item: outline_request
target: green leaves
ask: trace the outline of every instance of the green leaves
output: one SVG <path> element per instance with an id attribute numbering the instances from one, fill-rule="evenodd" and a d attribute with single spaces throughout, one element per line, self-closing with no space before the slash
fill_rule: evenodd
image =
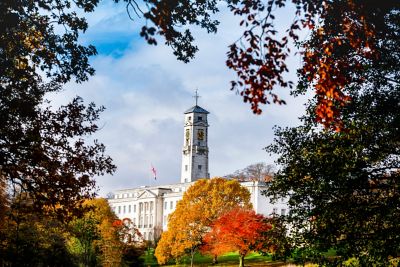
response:
<path id="1" fill-rule="evenodd" d="M 393 64 L 389 67 L 386 63 L 378 64 L 372 61 L 364 62 L 366 68 L 354 74 L 355 79 L 362 78 L 362 84 L 355 83 L 345 88 L 353 100 L 343 110 L 340 118 L 346 131 L 336 132 L 322 128 L 316 123 L 314 110 L 318 103 L 318 95 L 308 104 L 306 117 L 302 118 L 303 125 L 293 128 L 277 129 L 275 142 L 266 149 L 271 153 L 279 154 L 278 162 L 282 167 L 270 184 L 266 194 L 274 198 L 289 197 L 290 214 L 288 218 L 300 246 L 321 251 L 334 248 L 339 256 L 338 261 L 343 261 L 354 256 L 364 265 L 387 265 L 390 258 L 399 254 L 400 242 L 400 228 L 396 222 L 400 216 L 398 208 L 400 204 L 400 130 L 398 126 L 400 121 L 400 111 L 397 107 L 400 102 L 400 88 L 398 82 L 389 82 L 381 77 L 395 77 L 399 81 L 400 66 L 399 61 L 399 50 L 388 44 L 399 43 L 399 27 L 392 30 L 396 33 L 382 38 L 378 47 L 381 57 Z M 398 14 L 388 19 L 385 23 L 390 24 L 398 19 Z"/>

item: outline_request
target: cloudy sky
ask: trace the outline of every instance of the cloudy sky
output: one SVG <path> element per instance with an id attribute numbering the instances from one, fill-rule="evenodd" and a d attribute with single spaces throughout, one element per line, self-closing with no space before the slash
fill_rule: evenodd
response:
<path id="1" fill-rule="evenodd" d="M 201 96 L 198 104 L 209 111 L 209 163 L 211 176 L 222 176 L 257 162 L 273 163 L 274 159 L 261 149 L 273 141 L 273 126 L 292 126 L 298 124 L 298 118 L 304 111 L 305 98 L 292 98 L 286 89 L 277 89 L 281 97 L 287 101 L 287 106 L 266 106 L 262 115 L 256 116 L 251 111 L 248 103 L 243 103 L 242 98 L 231 91 L 229 81 L 234 78 L 233 72 L 227 69 L 225 65 L 227 46 L 239 38 L 241 30 L 238 26 L 238 19 L 233 17 L 229 12 L 224 11 L 216 17 L 221 21 L 217 35 L 208 35 L 200 29 L 194 29 L 196 42 L 200 50 L 193 61 L 187 64 L 177 61 L 170 48 L 163 45 L 149 46 L 139 35 L 139 30 L 144 23 L 139 18 L 134 21 L 129 20 L 124 4 L 115 5 L 110 1 L 104 1 L 95 12 L 87 16 L 89 23 L 89 30 L 82 36 L 81 41 L 86 44 L 94 44 L 100 53 L 90 61 L 96 70 L 96 75 L 83 85 L 68 84 L 63 92 L 51 97 L 56 105 L 65 103 L 76 95 L 82 96 L 86 102 L 93 102 L 106 107 L 99 123 L 101 130 L 94 136 L 106 145 L 108 154 L 113 158 L 118 169 L 113 176 L 98 177 L 99 194 L 103 196 L 112 190 L 148 185 L 175 183 L 180 181 L 180 169 L 183 140 L 183 112 L 194 105 L 193 93 L 197 87 Z M 295 71 L 300 65 L 300 57 L 294 56 L 290 60 L 291 77 L 295 81 Z M 291 21 L 292 17 L 286 15 L 282 10 L 279 28 L 285 28 L 284 21 Z M 157 181 L 153 179 L 150 169 L 151 163 L 157 170 Z"/>

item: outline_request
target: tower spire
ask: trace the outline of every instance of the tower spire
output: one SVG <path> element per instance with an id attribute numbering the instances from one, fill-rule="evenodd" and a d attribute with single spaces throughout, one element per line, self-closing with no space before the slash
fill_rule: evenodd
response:
<path id="1" fill-rule="evenodd" d="M 197 107 L 198 103 L 198 98 L 200 98 L 200 95 L 198 95 L 198 90 L 196 87 L 195 94 L 193 97 L 195 98 L 195 104 Z"/>

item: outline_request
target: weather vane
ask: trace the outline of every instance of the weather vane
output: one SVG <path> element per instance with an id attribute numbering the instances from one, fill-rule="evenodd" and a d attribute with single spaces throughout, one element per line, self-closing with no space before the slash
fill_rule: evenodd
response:
<path id="1" fill-rule="evenodd" d="M 195 103 L 197 107 L 198 104 L 198 99 L 200 96 L 198 94 L 198 89 L 195 90 L 195 95 L 193 96 L 195 99 Z"/>

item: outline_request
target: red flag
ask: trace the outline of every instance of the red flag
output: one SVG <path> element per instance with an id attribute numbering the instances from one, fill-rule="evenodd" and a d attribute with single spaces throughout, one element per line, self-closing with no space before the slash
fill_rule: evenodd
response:
<path id="1" fill-rule="evenodd" d="M 152 164 L 151 166 L 151 170 L 154 176 L 155 181 L 156 179 L 156 174 L 157 176 L 156 171 L 156 170 L 153 166 Z"/>

